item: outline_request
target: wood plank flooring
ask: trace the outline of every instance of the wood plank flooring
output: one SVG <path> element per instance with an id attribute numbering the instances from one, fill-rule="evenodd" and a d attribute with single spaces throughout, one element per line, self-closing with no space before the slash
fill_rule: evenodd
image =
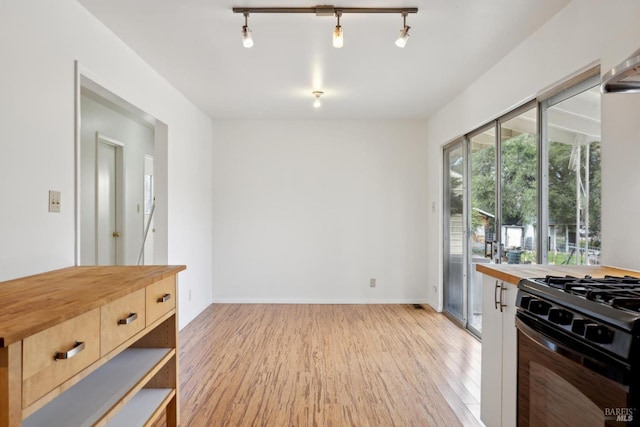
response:
<path id="1" fill-rule="evenodd" d="M 181 426 L 478 426 L 480 383 L 480 342 L 430 308 L 417 309 L 409 305 L 271 305 L 213 304 L 180 332 Z"/>

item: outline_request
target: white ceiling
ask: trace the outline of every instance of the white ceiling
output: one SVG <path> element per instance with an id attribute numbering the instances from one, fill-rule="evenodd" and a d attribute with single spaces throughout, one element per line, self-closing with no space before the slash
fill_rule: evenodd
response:
<path id="1" fill-rule="evenodd" d="M 371 119 L 426 118 L 435 113 L 566 5 L 571 0 L 417 0 L 367 1 L 345 0 L 334 5 L 346 7 L 418 7 L 420 12 L 407 16 L 407 23 L 411 28 L 409 42 L 403 50 L 393 44 L 403 24 L 400 14 L 344 14 L 341 20 L 345 41 L 343 49 L 332 48 L 331 33 L 336 23 L 334 17 L 317 17 L 313 14 L 252 14 L 248 20 L 256 45 L 250 49 L 242 48 L 240 33 L 244 20 L 243 15 L 232 13 L 232 7 L 311 7 L 321 3 L 302 0 L 77 0 L 83 5 L 179 90 L 213 119 Z M 324 90 L 321 109 L 312 108 L 312 90 Z"/>

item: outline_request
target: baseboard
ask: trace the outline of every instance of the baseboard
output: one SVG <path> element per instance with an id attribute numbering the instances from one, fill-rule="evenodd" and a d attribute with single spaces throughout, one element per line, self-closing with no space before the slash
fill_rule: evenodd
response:
<path id="1" fill-rule="evenodd" d="M 294 298 L 290 299 L 280 298 L 213 298 L 213 304 L 428 304 L 427 299 L 308 299 L 304 298 L 300 299 Z"/>

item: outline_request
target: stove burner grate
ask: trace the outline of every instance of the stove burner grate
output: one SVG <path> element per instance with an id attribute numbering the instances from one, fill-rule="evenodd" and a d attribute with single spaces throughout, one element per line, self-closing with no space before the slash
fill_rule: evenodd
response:
<path id="1" fill-rule="evenodd" d="M 565 292 L 583 297 L 589 300 L 612 306 L 613 308 L 623 309 L 640 312 L 640 278 L 628 276 L 611 276 L 607 275 L 602 278 L 595 278 L 588 276 L 581 278 L 570 276 L 561 277 L 549 275 L 545 277 L 544 282 L 551 287 L 561 290 Z"/>

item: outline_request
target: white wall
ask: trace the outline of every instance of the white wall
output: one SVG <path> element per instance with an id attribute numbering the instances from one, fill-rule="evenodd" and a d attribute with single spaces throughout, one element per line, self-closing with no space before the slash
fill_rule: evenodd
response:
<path id="1" fill-rule="evenodd" d="M 0 68 L 0 119 L 1 138 L 0 175 L 0 281 L 74 265 L 74 61 L 78 60 L 83 69 L 91 71 L 90 79 L 167 124 L 168 140 L 166 156 L 167 180 L 166 200 L 168 229 L 168 263 L 186 264 L 188 269 L 180 275 L 180 322 L 181 328 L 211 302 L 212 270 L 212 228 L 211 121 L 74 0 L 22 0 L 0 2 L 0 49 L 2 61 Z M 47 213 L 47 196 L 50 189 L 61 191 L 61 214 Z M 192 290 L 192 302 L 186 297 Z"/>
<path id="2" fill-rule="evenodd" d="M 425 227 L 428 208 L 426 186 L 427 172 L 426 129 L 423 121 L 214 121 L 214 302 L 272 302 L 361 303 L 389 302 L 424 303 L 427 297 L 426 264 L 428 235 Z M 377 278 L 377 287 L 369 287 L 369 278 Z"/>
<path id="3" fill-rule="evenodd" d="M 442 250 L 441 239 L 442 161 L 434 155 L 444 144 L 536 96 L 540 92 L 591 64 L 600 63 L 604 73 L 640 46 L 640 3 L 636 0 L 618 0 L 611 2 L 596 0 L 575 0 L 463 92 L 428 121 L 429 163 L 429 181 L 428 190 L 431 198 L 439 200 L 438 218 L 433 218 L 428 227 L 429 234 L 440 233 L 440 239 L 429 242 L 429 282 L 441 280 Z M 604 95 L 602 104 L 603 196 L 602 222 L 603 246 L 603 261 L 607 264 L 640 270 L 640 258 L 634 254 L 636 243 L 640 239 L 640 228 L 637 223 L 640 204 L 637 194 L 640 171 L 635 160 L 639 158 L 638 131 L 640 96 L 622 99 L 622 95 Z M 431 295 L 433 305 L 440 305 L 440 295 Z M 621 202 L 625 209 L 619 208 Z"/>

